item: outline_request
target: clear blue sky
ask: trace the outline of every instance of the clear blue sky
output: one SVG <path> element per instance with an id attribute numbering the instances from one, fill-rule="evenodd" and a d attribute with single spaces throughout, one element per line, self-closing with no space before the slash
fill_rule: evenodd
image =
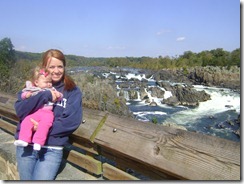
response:
<path id="1" fill-rule="evenodd" d="M 240 0 L 38 0 L 1 0 L 0 5 L 1 9 L 0 14 L 0 40 L 6 37 L 10 38 L 16 50 L 31 52 L 43 52 L 51 48 L 61 49 L 65 54 L 71 54 L 88 57 L 133 57 L 150 56 L 148 57 L 168 56 L 172 57 L 181 55 L 186 51 L 200 52 L 204 50 L 209 50 L 220 48 L 230 51 L 240 47 Z"/>

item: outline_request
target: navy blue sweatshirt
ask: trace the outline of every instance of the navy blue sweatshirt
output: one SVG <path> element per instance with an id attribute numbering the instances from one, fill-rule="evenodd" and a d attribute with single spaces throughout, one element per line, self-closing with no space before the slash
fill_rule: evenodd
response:
<path id="1" fill-rule="evenodd" d="M 79 88 L 77 87 L 70 91 L 64 91 L 64 84 L 65 83 L 61 82 L 52 86 L 64 95 L 62 101 L 55 103 L 53 108 L 54 116 L 54 121 L 52 126 L 49 131 L 45 145 L 54 146 L 65 146 L 68 142 L 70 133 L 71 134 L 78 128 L 81 123 L 82 117 L 82 94 Z M 28 115 L 36 111 L 45 104 L 49 101 L 52 101 L 52 93 L 48 90 L 39 93 L 36 95 L 24 100 L 21 97 L 21 90 L 18 94 L 18 99 L 15 103 L 15 108 L 17 116 L 20 118 L 20 123 L 18 123 L 15 135 L 15 139 L 18 139 L 21 121 Z"/>

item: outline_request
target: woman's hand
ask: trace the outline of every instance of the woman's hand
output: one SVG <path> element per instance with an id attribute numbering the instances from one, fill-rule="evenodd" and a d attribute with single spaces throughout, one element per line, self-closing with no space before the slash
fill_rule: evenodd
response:
<path id="1" fill-rule="evenodd" d="M 51 90 L 52 98 L 52 102 L 56 102 L 58 99 L 56 91 Z"/>
<path id="2" fill-rule="evenodd" d="M 38 126 L 38 122 L 31 118 L 30 119 L 33 124 L 33 129 L 32 127 L 33 131 L 36 131 Z"/>

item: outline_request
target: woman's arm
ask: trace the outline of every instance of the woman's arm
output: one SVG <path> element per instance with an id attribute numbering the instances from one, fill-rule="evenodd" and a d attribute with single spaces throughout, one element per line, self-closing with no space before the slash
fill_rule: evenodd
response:
<path id="1" fill-rule="evenodd" d="M 52 101 L 52 94 L 51 92 L 47 90 L 48 91 L 43 91 L 38 93 L 38 94 L 27 99 L 22 99 L 21 97 L 22 91 L 18 92 L 17 97 L 18 98 L 14 105 L 17 116 L 19 117 L 21 121 L 28 115 L 36 111 L 45 104 L 49 101 Z"/>
<path id="2" fill-rule="evenodd" d="M 53 136 L 65 136 L 69 135 L 75 131 L 79 126 L 81 124 L 82 116 L 82 94 L 79 88 L 76 88 L 72 91 L 68 92 L 64 92 L 64 94 L 62 102 L 54 107 L 54 111 L 55 119 L 53 123 L 53 125 L 50 129 L 50 135 Z M 63 110 L 60 109 L 63 108 Z"/>

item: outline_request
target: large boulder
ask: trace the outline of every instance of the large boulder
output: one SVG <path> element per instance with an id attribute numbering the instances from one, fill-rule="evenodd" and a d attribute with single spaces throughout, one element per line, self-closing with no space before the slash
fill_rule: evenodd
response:
<path id="1" fill-rule="evenodd" d="M 199 91 L 198 91 L 192 87 L 186 85 L 184 86 L 180 85 L 176 85 L 172 87 L 173 91 L 172 92 L 173 95 L 170 97 L 164 100 L 163 99 L 163 103 L 174 106 L 177 105 L 192 106 L 194 107 L 199 105 L 199 101 L 200 102 L 206 101 L 211 99 L 211 96 L 204 91 L 205 90 Z"/>

